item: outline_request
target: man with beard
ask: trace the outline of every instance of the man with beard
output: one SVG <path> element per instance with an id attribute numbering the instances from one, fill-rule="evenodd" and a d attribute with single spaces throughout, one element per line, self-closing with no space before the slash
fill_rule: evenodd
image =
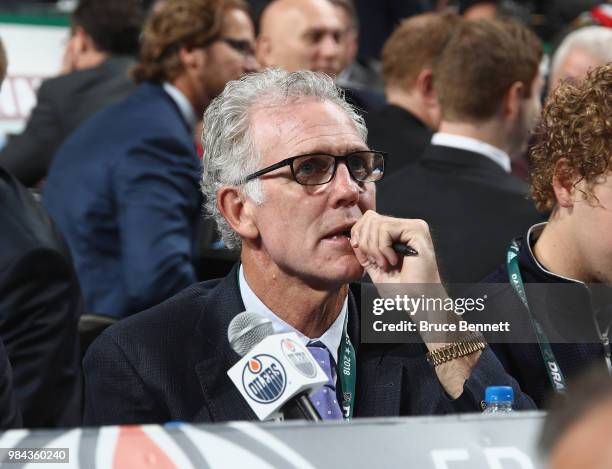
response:
<path id="1" fill-rule="evenodd" d="M 65 235 L 73 255 L 88 311 L 96 313 L 122 317 L 158 303 L 195 281 L 194 267 L 192 263 L 201 205 L 198 183 L 200 165 L 193 139 L 193 129 L 210 100 L 220 93 L 226 82 L 257 69 L 254 53 L 254 28 L 243 0 L 178 0 L 164 3 L 150 17 L 144 29 L 140 60 L 133 74 L 141 86 L 125 100 L 97 115 L 76 131 L 60 149 L 52 166 L 43 196 L 44 204 Z"/>

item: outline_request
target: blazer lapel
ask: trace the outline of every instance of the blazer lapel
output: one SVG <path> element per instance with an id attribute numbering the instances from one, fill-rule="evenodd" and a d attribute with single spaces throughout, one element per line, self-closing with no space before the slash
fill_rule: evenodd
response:
<path id="1" fill-rule="evenodd" d="M 226 354 L 206 359 L 197 364 L 195 368 L 206 403 L 196 415 L 194 420 L 199 421 L 257 420 L 256 416 L 237 389 L 226 374 L 227 370 L 239 360 L 239 356 L 233 352 L 233 356 Z"/>
<path id="2" fill-rule="evenodd" d="M 205 403 L 193 420 L 201 421 L 252 420 L 257 418 L 239 392 L 226 374 L 227 370 L 241 358 L 230 347 L 227 337 L 227 329 L 232 319 L 245 309 L 240 295 L 237 278 L 238 274 L 238 263 L 232 270 L 217 286 L 213 291 L 206 311 L 202 311 L 197 331 L 202 342 L 203 358 L 194 366 L 202 391 Z"/>
<path id="3" fill-rule="evenodd" d="M 348 332 L 356 351 L 357 367 L 357 377 L 354 416 L 359 417 L 390 416 L 399 416 L 401 400 L 401 389 L 403 369 L 401 361 L 389 359 L 385 351 L 388 347 L 382 347 L 377 344 L 361 344 L 360 329 L 360 313 L 358 305 L 361 299 L 361 288 L 375 288 L 371 284 L 351 284 L 351 291 L 349 295 L 349 313 Z"/>

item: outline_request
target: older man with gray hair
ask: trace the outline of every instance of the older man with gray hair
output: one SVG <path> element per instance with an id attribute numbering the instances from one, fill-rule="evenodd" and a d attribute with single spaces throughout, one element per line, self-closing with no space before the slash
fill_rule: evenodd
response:
<path id="1" fill-rule="evenodd" d="M 586 77 L 588 71 L 606 63 L 612 61 L 612 29 L 601 26 L 589 26 L 578 29 L 567 35 L 556 50 L 553 56 L 550 77 L 550 88 L 555 89 L 561 80 L 568 79 L 580 81 Z"/>
<path id="2" fill-rule="evenodd" d="M 227 331 L 230 321 L 244 309 L 270 319 L 276 333 L 293 331 L 324 365 L 329 381 L 318 398 L 317 410 L 325 420 L 346 417 L 441 413 L 478 409 L 485 383 L 514 385 L 486 344 L 470 335 L 435 344 L 370 345 L 360 344 L 360 311 L 357 298 L 349 291 L 349 283 L 358 281 L 366 271 L 378 287 L 388 284 L 440 284 L 431 238 L 424 221 L 387 218 L 375 213 L 375 184 L 383 176 L 385 155 L 366 147 L 366 130 L 361 117 L 346 103 L 330 77 L 316 72 L 268 70 L 229 83 L 222 94 L 211 103 L 204 115 L 204 174 L 202 183 L 208 210 L 217 221 L 225 244 L 241 250 L 240 262 L 225 278 L 197 284 L 152 309 L 122 321 L 106 330 L 91 347 L 84 363 L 86 378 L 85 424 L 143 423 L 176 420 L 201 422 L 255 419 L 255 415 L 225 373 L 240 358 L 228 344 Z M 357 356 L 349 370 L 353 380 L 339 379 L 336 366 L 347 349 Z M 400 258 L 391 246 L 395 241 L 414 248 L 419 255 Z M 429 352 L 432 366 L 425 361 Z"/>

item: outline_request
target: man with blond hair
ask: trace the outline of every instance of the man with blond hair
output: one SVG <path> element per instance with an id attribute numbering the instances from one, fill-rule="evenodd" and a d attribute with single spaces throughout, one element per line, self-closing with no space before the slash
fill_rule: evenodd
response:
<path id="1" fill-rule="evenodd" d="M 49 174 L 43 196 L 44 204 L 65 235 L 73 255 L 88 311 L 122 318 L 160 302 L 197 280 L 192 262 L 200 217 L 201 197 L 198 191 L 200 166 L 193 139 L 194 126 L 211 99 L 221 92 L 226 82 L 258 68 L 254 56 L 254 29 L 244 0 L 177 0 L 163 3 L 149 19 L 144 29 L 140 60 L 133 73 L 140 86 L 128 98 L 94 117 L 76 131 L 60 149 Z"/>

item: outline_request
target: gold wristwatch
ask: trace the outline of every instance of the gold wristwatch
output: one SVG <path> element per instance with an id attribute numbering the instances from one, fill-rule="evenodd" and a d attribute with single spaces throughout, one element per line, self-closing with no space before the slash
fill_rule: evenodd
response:
<path id="1" fill-rule="evenodd" d="M 426 354 L 427 360 L 434 368 L 444 363 L 476 352 L 484 349 L 487 344 L 485 338 L 481 333 L 473 332 L 464 339 L 459 341 L 431 351 Z"/>

